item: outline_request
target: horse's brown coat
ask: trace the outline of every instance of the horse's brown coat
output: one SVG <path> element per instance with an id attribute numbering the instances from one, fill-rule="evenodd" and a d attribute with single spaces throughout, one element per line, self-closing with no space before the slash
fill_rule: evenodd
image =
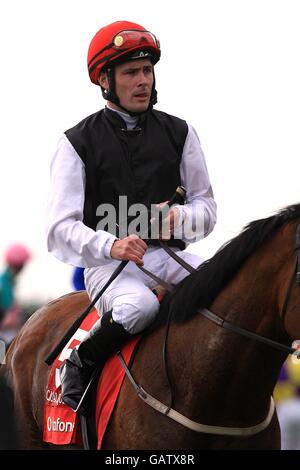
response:
<path id="1" fill-rule="evenodd" d="M 264 419 L 267 413 L 272 392 L 285 357 L 282 353 L 223 329 L 198 314 L 184 324 L 171 324 L 168 342 L 168 357 L 169 371 L 174 393 L 174 408 L 191 419 L 204 424 L 243 427 L 254 425 Z M 281 324 L 280 313 L 294 266 L 294 247 L 296 220 L 284 225 L 248 259 L 234 278 L 220 293 L 210 307 L 212 311 L 235 324 L 273 339 L 288 344 L 287 334 L 294 338 L 300 338 L 300 298 L 296 284 L 292 290 L 284 325 Z M 42 439 L 44 394 L 49 369 L 44 360 L 69 327 L 88 304 L 86 293 L 77 293 L 57 300 L 38 310 L 29 320 L 11 346 L 3 372 L 7 375 L 14 390 L 24 447 L 29 448 L 43 447 Z M 144 404 L 136 395 L 130 383 L 125 380 L 102 447 L 109 449 L 275 449 L 280 447 L 280 433 L 276 415 L 266 430 L 250 438 L 223 437 L 196 433 L 178 424 Z M 132 371 L 136 379 L 150 394 L 168 405 L 169 392 L 162 362 L 162 346 L 165 330 L 163 325 L 144 340 L 136 357 Z"/>

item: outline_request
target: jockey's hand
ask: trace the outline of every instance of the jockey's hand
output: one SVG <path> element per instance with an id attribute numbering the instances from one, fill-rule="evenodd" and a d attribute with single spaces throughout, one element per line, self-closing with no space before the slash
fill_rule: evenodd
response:
<path id="1" fill-rule="evenodd" d="M 147 246 L 145 242 L 136 235 L 133 234 L 120 240 L 117 240 L 113 243 L 110 254 L 113 259 L 122 260 L 128 260 L 132 261 L 138 265 L 143 266 L 144 262 L 143 261 L 143 256 L 147 250 Z"/>
<path id="2" fill-rule="evenodd" d="M 174 232 L 175 229 L 178 225 L 180 217 L 180 213 L 178 208 L 176 207 L 172 207 L 169 211 L 167 216 L 162 220 L 162 224 L 161 229 L 159 233 L 159 238 L 162 240 L 169 240 Z M 156 205 L 158 206 L 156 207 L 163 208 L 165 204 L 169 201 L 166 201 Z"/>

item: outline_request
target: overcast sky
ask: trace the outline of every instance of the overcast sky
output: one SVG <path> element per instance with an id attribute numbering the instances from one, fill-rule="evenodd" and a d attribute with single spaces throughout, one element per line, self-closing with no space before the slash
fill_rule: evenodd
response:
<path id="1" fill-rule="evenodd" d="M 1 67 L 1 154 L 2 170 L 0 176 L 1 215 L 0 252 L 12 241 L 23 241 L 32 249 L 34 258 L 19 281 L 19 295 L 24 299 L 33 296 L 44 301 L 71 291 L 70 269 L 47 253 L 45 242 L 44 223 L 50 161 L 58 139 L 64 131 L 104 105 L 99 89 L 89 81 L 86 65 L 86 55 L 90 40 L 100 27 L 116 20 L 127 20 L 139 23 L 157 35 L 161 42 L 162 56 L 156 67 L 158 102 L 156 108 L 184 118 L 196 128 L 204 151 L 218 207 L 218 221 L 214 232 L 205 240 L 188 248 L 208 258 L 227 240 L 237 234 L 248 221 L 271 215 L 285 205 L 299 202 L 300 150 L 299 120 L 300 100 L 300 64 L 299 59 L 300 19 L 299 0 L 171 0 L 144 2 L 133 0 L 108 2 L 89 0 L 53 0 L 49 1 L 27 0 L 11 0 L 0 5 Z"/>

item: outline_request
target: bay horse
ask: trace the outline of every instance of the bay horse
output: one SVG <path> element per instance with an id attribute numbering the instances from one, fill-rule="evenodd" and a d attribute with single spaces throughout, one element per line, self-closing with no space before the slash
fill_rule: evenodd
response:
<path id="1" fill-rule="evenodd" d="M 295 271 L 295 262 L 299 258 L 300 242 L 295 246 L 296 231 L 300 223 L 300 203 L 283 209 L 275 215 L 252 222 L 237 236 L 227 243 L 210 259 L 206 261 L 193 273 L 186 277 L 162 303 L 156 326 L 142 341 L 131 370 L 137 382 L 154 397 L 167 405 L 170 401 L 170 387 L 173 395 L 172 408 L 197 423 L 222 427 L 247 428 L 263 421 L 267 415 L 273 390 L 282 365 L 287 355 L 287 350 L 279 350 L 233 331 L 223 328 L 222 322 L 215 322 L 200 313 L 207 308 L 230 324 L 268 338 L 288 347 L 293 339 L 300 338 L 300 293 Z M 2 369 L 14 392 L 17 414 L 21 427 L 24 447 L 28 449 L 50 448 L 42 440 L 44 395 L 49 369 L 44 360 L 89 302 L 86 294 L 82 292 L 65 296 L 46 305 L 32 315 L 13 342 L 7 354 L 6 364 Z M 125 378 L 103 442 L 102 449 L 169 449 L 280 449 L 280 432 L 276 411 L 267 427 L 256 435 L 236 436 L 202 433 L 191 430 L 150 407 L 138 397 L 129 380 Z M 162 355 L 162 347 L 168 329 L 166 355 L 168 376 L 167 380 Z"/>

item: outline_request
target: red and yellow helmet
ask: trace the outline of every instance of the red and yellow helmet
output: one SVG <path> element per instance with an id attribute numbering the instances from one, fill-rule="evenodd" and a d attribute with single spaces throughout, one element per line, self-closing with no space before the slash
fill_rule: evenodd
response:
<path id="1" fill-rule="evenodd" d="M 88 69 L 90 78 L 93 83 L 98 85 L 98 78 L 101 71 L 109 64 L 124 57 L 124 59 L 129 55 L 129 60 L 132 58 L 149 58 L 154 65 L 160 58 L 160 44 L 156 37 L 142 26 L 138 24 L 126 21 L 117 21 L 100 29 L 93 38 L 90 44 L 88 52 Z M 129 54 L 136 52 L 136 56 Z"/>

